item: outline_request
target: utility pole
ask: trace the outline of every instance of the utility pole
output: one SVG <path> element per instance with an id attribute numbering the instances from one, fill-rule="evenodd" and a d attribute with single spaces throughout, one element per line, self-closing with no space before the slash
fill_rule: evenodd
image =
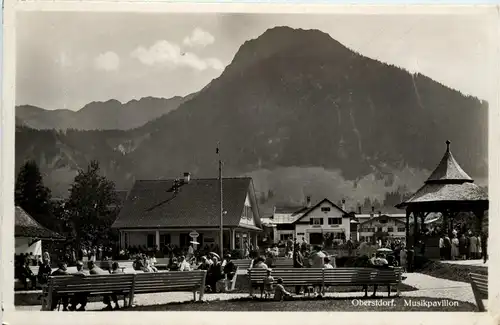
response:
<path id="1" fill-rule="evenodd" d="M 224 213 L 223 208 L 223 197 L 222 176 L 222 161 L 220 157 L 219 142 L 217 145 L 216 154 L 218 155 L 219 159 L 218 161 L 219 165 L 219 179 L 220 199 L 220 243 L 219 241 L 220 249 L 220 259 L 224 258 L 223 255 L 223 217 Z"/>

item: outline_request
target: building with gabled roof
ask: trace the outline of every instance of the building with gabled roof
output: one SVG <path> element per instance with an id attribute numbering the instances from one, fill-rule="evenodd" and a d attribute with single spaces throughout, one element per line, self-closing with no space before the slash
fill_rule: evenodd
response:
<path id="1" fill-rule="evenodd" d="M 63 236 L 43 226 L 38 222 L 19 206 L 15 206 L 15 248 L 16 254 L 25 253 L 33 253 L 33 255 L 41 255 L 42 244 L 42 240 L 64 240 Z"/>
<path id="2" fill-rule="evenodd" d="M 196 240 L 201 246 L 210 245 L 218 246 L 220 233 L 220 179 L 215 178 L 199 179 L 192 179 L 188 173 L 178 183 L 176 179 L 158 180 L 137 180 L 129 193 L 117 218 L 112 227 L 119 230 L 121 247 L 138 246 L 145 246 L 149 248 L 156 246 L 160 248 L 166 244 L 170 244 L 182 247 L 188 246 L 193 239 L 188 235 L 193 231 L 199 234 Z M 224 248 L 233 249 L 241 248 L 244 240 L 248 240 L 256 246 L 257 236 L 262 230 L 259 211 L 252 179 L 248 177 L 222 178 L 224 216 L 223 221 L 224 239 Z"/>

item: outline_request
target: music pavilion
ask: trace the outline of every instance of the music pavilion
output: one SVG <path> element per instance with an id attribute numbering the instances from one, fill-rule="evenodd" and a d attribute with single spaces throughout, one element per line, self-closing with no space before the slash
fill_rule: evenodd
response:
<path id="1" fill-rule="evenodd" d="M 190 174 L 185 172 L 183 180 L 142 180 L 136 181 L 112 227 L 120 231 L 120 246 L 124 248 L 134 246 L 158 247 L 160 249 L 166 244 L 187 247 L 194 238 L 202 247 L 214 245 L 218 246 L 220 242 L 220 179 L 216 178 L 208 179 L 191 179 Z M 224 248 L 235 249 L 242 249 L 244 240 L 248 239 L 253 245 L 257 244 L 258 235 L 262 230 L 259 212 L 252 179 L 248 177 L 240 178 L 222 178 L 223 200 L 223 238 Z"/>

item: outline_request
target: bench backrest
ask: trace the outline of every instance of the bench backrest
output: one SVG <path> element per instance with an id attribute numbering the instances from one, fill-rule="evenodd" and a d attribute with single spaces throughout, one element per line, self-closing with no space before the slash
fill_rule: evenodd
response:
<path id="1" fill-rule="evenodd" d="M 292 268 L 293 266 L 293 259 L 286 259 L 278 258 L 280 259 L 276 259 L 273 263 L 275 268 Z"/>
<path id="2" fill-rule="evenodd" d="M 488 297 L 488 275 L 479 274 L 475 273 L 471 273 L 469 274 L 473 286 L 473 290 L 475 290 L 482 298 L 487 299 Z"/>
<path id="3" fill-rule="evenodd" d="M 353 283 L 358 284 L 395 284 L 400 282 L 401 268 L 390 268 L 386 269 L 368 268 L 340 267 L 342 268 L 324 269 L 324 276 L 325 284 L 338 285 L 348 285 Z"/>
<path id="4" fill-rule="evenodd" d="M 74 275 L 64 276 L 53 276 L 49 277 L 48 287 L 52 289 L 54 293 L 69 293 L 88 292 L 93 293 L 113 291 L 125 291 L 127 292 L 131 290 L 133 284 L 134 274 L 110 274 L 108 275 L 96 275 L 78 276 Z"/>
<path id="5" fill-rule="evenodd" d="M 303 268 L 288 268 L 282 269 L 274 268 L 271 274 L 275 281 L 279 278 L 283 279 L 284 284 L 289 285 L 303 285 L 322 284 L 323 274 L 323 269 Z M 248 271 L 250 280 L 252 284 L 259 284 L 263 283 L 264 279 L 267 275 L 267 270 L 260 268 L 253 268 Z"/>
<path id="6" fill-rule="evenodd" d="M 237 260 L 233 260 L 234 265 L 240 268 L 246 269 L 250 267 L 252 260 L 250 259 L 235 259 Z"/>
<path id="7" fill-rule="evenodd" d="M 286 285 L 312 284 L 337 285 L 344 285 L 357 284 L 361 285 L 368 284 L 396 284 L 400 282 L 401 268 L 387 269 L 363 268 L 335 268 L 331 269 L 313 268 L 302 268 L 280 269 L 276 268 L 271 272 L 274 279 L 281 277 Z M 249 269 L 248 273 L 250 280 L 253 284 L 257 284 L 262 283 L 267 274 L 267 270 L 258 268 L 260 269 Z"/>
<path id="8" fill-rule="evenodd" d="M 198 288 L 204 285 L 206 271 L 202 270 L 198 270 L 194 271 L 177 271 L 169 272 L 147 273 L 140 273 L 136 274 L 134 289 L 134 293 L 159 292 L 173 290 L 190 290 Z"/>

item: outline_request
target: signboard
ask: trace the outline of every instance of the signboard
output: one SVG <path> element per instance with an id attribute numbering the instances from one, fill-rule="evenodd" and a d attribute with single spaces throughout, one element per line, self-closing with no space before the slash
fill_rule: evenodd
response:
<path id="1" fill-rule="evenodd" d="M 197 231 L 193 231 L 189 233 L 189 236 L 194 239 L 198 237 L 199 237 L 199 233 L 195 232 Z"/>

